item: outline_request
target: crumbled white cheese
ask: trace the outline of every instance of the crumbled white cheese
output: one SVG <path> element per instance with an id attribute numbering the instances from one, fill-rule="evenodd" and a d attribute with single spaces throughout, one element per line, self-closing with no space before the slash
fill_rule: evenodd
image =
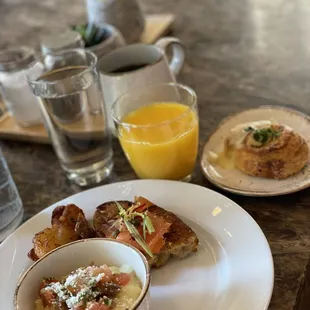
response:
<path id="1" fill-rule="evenodd" d="M 70 298 L 69 293 L 65 287 L 64 285 L 59 282 L 49 284 L 46 288 L 43 289 L 49 290 L 53 290 L 57 295 L 60 301 L 65 301 L 69 296 Z"/>
<path id="2" fill-rule="evenodd" d="M 69 275 L 66 280 L 64 285 L 66 286 L 64 287 L 72 286 L 70 287 L 75 287 L 76 285 L 76 280 L 79 278 L 77 274 L 71 274 L 73 275 Z"/>
<path id="3" fill-rule="evenodd" d="M 101 281 L 101 279 L 106 275 L 103 273 L 99 273 L 101 274 L 98 274 L 96 278 L 95 278 L 97 283 Z"/>
<path id="4" fill-rule="evenodd" d="M 69 308 L 70 309 L 74 307 L 79 301 L 78 296 L 73 296 L 69 298 L 66 300 L 66 303 Z"/>
<path id="5" fill-rule="evenodd" d="M 92 291 L 92 289 L 88 287 L 84 287 L 86 288 L 81 289 L 76 296 L 73 296 L 67 299 L 66 302 L 66 303 L 69 308 L 73 308 L 75 305 L 79 303 L 83 300 L 87 301 L 95 299 L 100 293 L 99 291 Z"/>

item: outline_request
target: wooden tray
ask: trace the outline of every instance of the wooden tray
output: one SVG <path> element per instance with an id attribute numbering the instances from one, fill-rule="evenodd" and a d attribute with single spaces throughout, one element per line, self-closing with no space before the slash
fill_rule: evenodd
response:
<path id="1" fill-rule="evenodd" d="M 32 142 L 41 143 L 50 143 L 48 135 L 43 125 L 39 125 L 28 127 L 21 127 L 16 123 L 14 119 L 9 113 L 5 112 L 0 119 L 0 139 L 13 140 Z M 156 15 L 146 15 L 146 26 L 144 34 L 142 35 L 141 42 L 150 44 L 155 42 L 159 38 L 167 33 L 175 19 L 175 15 L 171 14 L 160 14 Z"/>
<path id="2" fill-rule="evenodd" d="M 146 25 L 144 34 L 142 35 L 141 42 L 151 44 L 149 43 L 153 43 L 162 36 L 166 34 L 170 29 L 175 19 L 175 15 L 173 14 L 160 14 L 156 15 L 147 15 L 146 18 Z"/>

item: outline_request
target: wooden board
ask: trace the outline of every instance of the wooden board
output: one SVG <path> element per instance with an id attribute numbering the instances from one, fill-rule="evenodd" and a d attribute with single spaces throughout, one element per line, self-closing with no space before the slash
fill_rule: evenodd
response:
<path id="1" fill-rule="evenodd" d="M 175 19 L 175 15 L 171 14 L 159 14 L 157 15 L 148 15 L 146 18 L 146 25 L 145 30 L 142 36 L 141 41 L 148 44 L 153 43 L 162 36 L 166 34 L 169 30 Z"/>
<path id="2" fill-rule="evenodd" d="M 50 143 L 48 135 L 43 125 L 39 125 L 28 127 L 20 127 L 9 113 L 5 112 L 0 118 L 0 139 L 13 140 L 32 142 L 41 143 Z M 160 14 L 156 15 L 146 15 L 146 27 L 141 39 L 141 42 L 149 44 L 153 43 L 168 32 L 171 26 L 175 19 L 175 15 L 171 14 Z"/>

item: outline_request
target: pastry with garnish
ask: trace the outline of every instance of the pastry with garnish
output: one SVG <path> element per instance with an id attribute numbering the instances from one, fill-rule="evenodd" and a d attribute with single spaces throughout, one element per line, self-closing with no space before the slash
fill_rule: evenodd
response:
<path id="1" fill-rule="evenodd" d="M 248 175 L 274 179 L 285 179 L 300 171 L 307 163 L 309 159 L 309 151 L 308 146 L 304 138 L 287 126 L 270 121 L 258 121 L 245 124 L 240 124 L 230 130 L 230 133 L 224 141 L 223 150 L 218 153 L 209 151 L 208 158 L 209 162 L 215 165 L 218 165 L 225 169 L 237 169 Z"/>
<path id="2" fill-rule="evenodd" d="M 240 144 L 234 151 L 234 157 L 235 167 L 244 173 L 248 175 L 276 179 L 285 179 L 300 171 L 307 163 L 309 158 L 309 151 L 308 146 L 304 138 L 289 127 L 285 125 L 277 124 L 266 125 L 268 126 L 255 127 L 249 126 L 243 129 L 244 135 Z"/>
<path id="3" fill-rule="evenodd" d="M 97 207 L 95 212 L 93 221 L 95 230 L 98 236 L 116 239 L 125 242 L 134 246 L 143 252 L 146 256 L 151 266 L 155 267 L 159 267 L 165 264 L 170 257 L 174 257 L 181 258 L 189 255 L 189 254 L 197 251 L 198 243 L 198 239 L 193 230 L 174 214 L 156 205 L 142 197 L 136 197 L 134 202 L 124 201 L 115 201 L 107 202 Z"/>

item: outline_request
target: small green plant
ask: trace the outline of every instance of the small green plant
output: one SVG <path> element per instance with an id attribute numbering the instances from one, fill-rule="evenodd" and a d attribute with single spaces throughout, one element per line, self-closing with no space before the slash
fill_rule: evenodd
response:
<path id="1" fill-rule="evenodd" d="M 79 32 L 83 39 L 85 43 L 85 47 L 90 47 L 98 44 L 105 40 L 107 37 L 107 33 L 105 28 L 101 28 L 93 24 L 88 24 L 84 25 L 76 25 L 72 27 L 73 30 Z"/>

